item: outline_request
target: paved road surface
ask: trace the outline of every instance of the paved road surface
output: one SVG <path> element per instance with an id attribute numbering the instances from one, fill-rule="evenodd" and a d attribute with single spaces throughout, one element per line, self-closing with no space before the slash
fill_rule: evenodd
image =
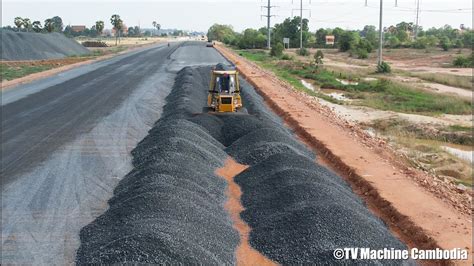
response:
<path id="1" fill-rule="evenodd" d="M 131 169 L 130 152 L 145 135 L 153 122 L 159 119 L 164 100 L 170 90 L 176 72 L 187 65 L 208 65 L 226 61 L 214 49 L 205 47 L 204 43 L 173 43 L 170 47 L 159 45 L 79 68 L 39 81 L 9 90 L 2 94 L 2 126 L 1 130 L 2 160 L 1 176 L 2 210 L 2 263 L 26 263 L 61 264 L 73 262 L 76 250 L 79 244 L 78 233 L 81 228 L 103 212 L 116 184 Z"/>

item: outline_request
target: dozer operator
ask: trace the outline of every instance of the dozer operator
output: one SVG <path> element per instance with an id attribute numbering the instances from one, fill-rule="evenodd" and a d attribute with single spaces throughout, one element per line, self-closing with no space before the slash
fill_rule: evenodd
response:
<path id="1" fill-rule="evenodd" d="M 242 107 L 242 99 L 241 99 L 239 82 L 238 73 L 236 70 L 226 70 L 219 66 L 211 71 L 211 77 L 210 88 L 208 96 L 208 108 L 213 111 L 221 113 L 226 112 L 238 112 Z"/>

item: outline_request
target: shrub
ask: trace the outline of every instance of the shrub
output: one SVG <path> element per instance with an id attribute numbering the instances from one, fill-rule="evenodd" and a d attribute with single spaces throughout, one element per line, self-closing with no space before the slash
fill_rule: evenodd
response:
<path id="1" fill-rule="evenodd" d="M 85 47 L 108 47 L 108 46 L 105 42 L 99 41 L 86 41 L 81 43 Z"/>
<path id="2" fill-rule="evenodd" d="M 445 51 L 448 51 L 451 47 L 452 46 L 451 42 L 448 37 L 444 37 L 440 40 L 440 44 L 441 48 Z"/>
<path id="3" fill-rule="evenodd" d="M 324 55 L 322 51 L 321 50 L 317 50 L 317 51 L 314 56 L 314 59 L 317 61 L 321 61 L 322 63 L 322 59 L 324 58 Z"/>
<path id="4" fill-rule="evenodd" d="M 283 54 L 281 57 L 282 60 L 292 60 L 293 58 L 293 57 L 287 54 Z"/>
<path id="5" fill-rule="evenodd" d="M 382 62 L 382 63 L 377 66 L 377 73 L 391 73 L 391 68 L 389 64 L 383 61 Z"/>
<path id="6" fill-rule="evenodd" d="M 398 48 L 400 45 L 401 44 L 399 40 L 396 36 L 391 36 L 388 40 L 388 44 L 390 48 Z"/>
<path id="7" fill-rule="evenodd" d="M 473 59 L 474 59 L 473 55 L 469 56 L 471 57 L 467 57 L 460 55 L 462 56 L 458 56 L 454 59 L 453 64 L 454 66 L 464 68 L 474 67 Z"/>
<path id="8" fill-rule="evenodd" d="M 271 56 L 278 57 L 282 56 L 284 48 L 282 43 L 277 43 L 276 45 L 272 46 L 270 54 Z"/>
<path id="9" fill-rule="evenodd" d="M 364 49 L 359 49 L 361 48 L 355 50 L 357 51 L 355 52 L 357 56 L 358 59 L 367 59 L 368 57 L 368 51 Z"/>
<path id="10" fill-rule="evenodd" d="M 414 41 L 412 45 L 413 45 L 413 48 L 418 49 L 426 49 L 428 46 L 428 39 L 427 41 L 426 37 L 420 37 L 415 41 Z"/>
<path id="11" fill-rule="evenodd" d="M 356 48 L 365 50 L 368 52 L 366 53 L 371 53 L 373 49 L 373 44 L 372 46 L 371 42 L 366 39 L 360 39 L 356 46 Z"/>
<path id="12" fill-rule="evenodd" d="M 297 53 L 302 56 L 309 56 L 310 54 L 309 50 L 305 48 L 302 48 L 298 50 Z"/>
<path id="13" fill-rule="evenodd" d="M 455 43 L 455 48 L 463 48 L 464 46 L 464 44 L 462 40 L 461 39 L 457 39 Z"/>

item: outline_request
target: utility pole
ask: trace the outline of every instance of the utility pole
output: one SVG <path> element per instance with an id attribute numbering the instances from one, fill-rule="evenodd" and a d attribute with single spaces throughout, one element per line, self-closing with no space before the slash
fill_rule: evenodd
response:
<path id="1" fill-rule="evenodd" d="M 309 10 L 310 12 L 310 18 L 311 16 L 311 10 L 309 9 L 303 9 L 303 0 L 300 0 L 300 9 L 299 7 L 300 15 L 300 49 L 303 49 L 303 10 Z M 292 14 L 294 10 L 295 9 L 293 9 Z M 310 4 L 311 2 L 311 0 L 310 0 Z"/>
<path id="2" fill-rule="evenodd" d="M 379 25 L 379 39 L 378 58 L 378 65 L 381 65 L 383 61 L 383 0 L 380 0 L 380 6 Z M 396 0 L 395 3 L 396 6 L 398 6 L 398 1 Z M 367 0 L 366 2 L 366 7 L 367 5 Z"/>
<path id="3" fill-rule="evenodd" d="M 420 4 L 420 0 L 417 0 L 417 4 L 416 19 L 416 24 L 415 28 L 414 37 L 415 41 L 417 39 L 419 20 L 419 16 Z"/>
<path id="4" fill-rule="evenodd" d="M 383 42 L 383 0 L 380 0 L 380 8 L 379 27 L 379 41 L 378 60 L 378 65 L 381 65 L 383 60 L 382 56 Z"/>
<path id="5" fill-rule="evenodd" d="M 275 7 L 276 6 L 271 6 L 271 0 L 268 0 L 268 2 L 267 6 L 262 6 L 267 9 L 267 15 L 262 15 L 262 16 L 267 18 L 267 48 L 270 49 L 271 49 L 271 17 L 274 15 L 271 15 L 271 8 Z"/>
<path id="6" fill-rule="evenodd" d="M 300 0 L 300 30 L 301 28 L 300 33 L 300 50 L 304 49 L 303 48 L 303 0 Z"/>

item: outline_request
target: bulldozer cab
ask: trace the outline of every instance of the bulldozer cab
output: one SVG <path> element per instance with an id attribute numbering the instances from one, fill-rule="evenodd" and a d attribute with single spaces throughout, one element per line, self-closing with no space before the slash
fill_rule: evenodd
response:
<path id="1" fill-rule="evenodd" d="M 208 107 L 213 110 L 217 112 L 237 112 L 242 106 L 240 94 L 240 89 L 238 76 L 238 72 L 234 70 L 217 70 L 213 69 L 211 74 L 211 78 L 210 87 L 208 98 Z"/>

